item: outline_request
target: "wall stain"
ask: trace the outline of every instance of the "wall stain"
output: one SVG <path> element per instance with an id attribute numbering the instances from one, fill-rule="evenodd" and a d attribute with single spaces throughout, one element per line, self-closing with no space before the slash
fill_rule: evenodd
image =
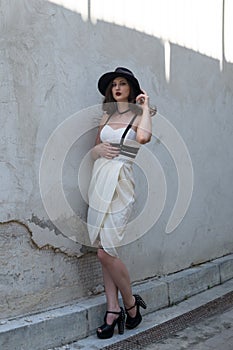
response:
<path id="1" fill-rule="evenodd" d="M 13 219 L 10 220 L 2 222 L 0 222 L 0 227 L 9 225 L 14 224 L 19 225 L 26 229 L 28 233 L 30 238 L 30 242 L 32 246 L 32 248 L 36 249 L 40 251 L 46 250 L 50 250 L 54 253 L 58 253 L 70 258 L 80 259 L 83 256 L 77 256 L 76 254 L 72 254 L 68 252 L 63 251 L 59 248 L 57 247 L 53 247 L 53 246 L 49 244 L 45 244 L 45 245 L 41 247 L 37 245 L 33 238 L 33 233 L 27 225 L 27 224 L 19 220 Z M 54 225 L 51 223 L 41 220 L 34 215 L 33 214 L 33 218 L 27 221 L 32 222 L 42 228 L 48 228 L 51 230 L 55 230 Z M 93 253 L 94 251 L 93 249 L 83 246 L 81 247 L 80 252 L 84 254 Z M 59 230 L 56 231 L 59 232 Z"/>
<path id="2" fill-rule="evenodd" d="M 54 224 L 49 220 L 44 220 L 39 218 L 34 214 L 32 214 L 31 219 L 28 219 L 29 222 L 33 223 L 38 226 L 44 229 L 47 228 L 51 231 L 55 231 L 53 232 L 57 235 L 62 234 L 62 232 L 58 230 Z"/>

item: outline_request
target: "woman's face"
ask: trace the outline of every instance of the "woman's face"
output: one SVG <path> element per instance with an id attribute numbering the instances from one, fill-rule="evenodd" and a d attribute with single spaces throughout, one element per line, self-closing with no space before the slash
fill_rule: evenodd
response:
<path id="1" fill-rule="evenodd" d="M 127 102 L 130 92 L 130 87 L 126 79 L 122 77 L 118 77 L 114 79 L 112 83 L 112 94 L 114 99 L 118 102 Z"/>

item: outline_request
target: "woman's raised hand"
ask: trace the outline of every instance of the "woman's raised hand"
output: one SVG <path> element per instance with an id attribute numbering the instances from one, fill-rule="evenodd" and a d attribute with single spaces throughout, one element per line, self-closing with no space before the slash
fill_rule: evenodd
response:
<path id="1" fill-rule="evenodd" d="M 149 108 L 149 112 L 151 116 L 154 116 L 157 112 L 157 107 L 155 106 L 150 106 L 149 103 L 149 97 L 146 92 L 146 91 L 141 89 L 142 92 L 143 90 L 143 94 L 139 94 L 136 98 L 136 103 L 138 103 L 142 108 L 147 107 L 145 108 Z"/>
<path id="2" fill-rule="evenodd" d="M 139 103 L 142 108 L 145 107 L 149 107 L 149 97 L 146 92 L 147 91 L 140 89 L 144 92 L 140 94 L 136 97 L 136 103 Z"/>
<path id="3" fill-rule="evenodd" d="M 111 144 L 107 142 L 102 142 L 104 143 L 100 143 L 94 147 L 96 154 L 97 152 L 98 157 L 103 157 L 109 159 L 111 159 L 117 157 L 119 154 L 119 148 L 111 145 Z"/>

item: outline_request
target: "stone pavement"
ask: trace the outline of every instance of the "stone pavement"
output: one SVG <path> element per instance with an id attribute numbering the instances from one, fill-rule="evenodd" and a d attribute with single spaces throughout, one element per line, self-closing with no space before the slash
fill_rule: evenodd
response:
<path id="1" fill-rule="evenodd" d="M 100 340 L 94 335 L 67 345 L 52 349 L 56 350 L 130 350 L 209 350 L 233 350 L 233 280 L 230 281 L 201 293 L 190 298 L 171 307 L 160 310 L 144 316 L 142 324 L 137 328 L 130 331 L 126 330 L 124 335 L 115 334 L 112 339 L 104 340 Z"/>
<path id="2" fill-rule="evenodd" d="M 45 311 L 37 314 L 27 315 L 9 320 L 0 319 L 0 349 L 9 350 L 33 350 L 62 349 L 73 350 L 80 349 L 84 350 L 109 349 L 142 349 L 155 341 L 149 336 L 153 327 L 168 334 L 174 331 L 175 320 L 184 325 L 187 316 L 191 316 L 190 312 L 195 314 L 196 310 L 203 312 L 199 308 L 225 295 L 230 295 L 233 302 L 233 253 L 229 255 L 170 275 L 152 279 L 133 285 L 133 292 L 141 295 L 148 305 L 147 309 L 143 311 L 143 322 L 139 327 L 120 336 L 116 334 L 111 339 L 102 341 L 96 339 L 95 330 L 102 323 L 106 307 L 105 294 L 80 299 L 77 303 Z M 145 338 L 142 346 L 140 341 L 141 337 Z M 170 327 L 166 332 L 165 325 Z M 175 329 L 180 331 L 184 327 Z M 163 339 L 157 337 L 156 340 Z"/>
<path id="3" fill-rule="evenodd" d="M 229 310 L 206 319 L 194 325 L 188 327 L 182 331 L 178 332 L 167 338 L 149 345 L 144 348 L 146 350 L 212 350 L 233 350 L 233 308 L 229 309 Z"/>

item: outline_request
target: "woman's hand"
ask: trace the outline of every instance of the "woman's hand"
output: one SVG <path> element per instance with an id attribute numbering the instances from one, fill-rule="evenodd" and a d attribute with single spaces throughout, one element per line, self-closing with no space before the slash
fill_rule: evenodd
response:
<path id="1" fill-rule="evenodd" d="M 140 105 L 144 110 L 144 107 L 149 108 L 149 97 L 146 92 L 146 91 L 141 89 L 143 92 L 143 94 L 139 94 L 136 98 L 136 103 L 140 104 Z"/>
<path id="2" fill-rule="evenodd" d="M 93 149 L 93 158 L 96 159 L 100 157 L 103 157 L 107 159 L 112 159 L 118 156 L 119 154 L 119 148 L 111 145 L 111 144 L 107 142 L 103 142 L 96 145 Z"/>

